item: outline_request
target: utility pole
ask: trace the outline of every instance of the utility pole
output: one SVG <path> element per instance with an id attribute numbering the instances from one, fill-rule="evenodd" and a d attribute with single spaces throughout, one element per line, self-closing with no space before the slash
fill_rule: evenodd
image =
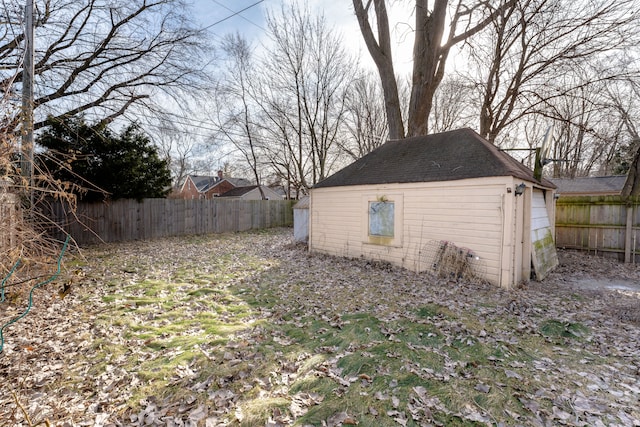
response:
<path id="1" fill-rule="evenodd" d="M 23 177 L 27 184 L 29 205 L 29 211 L 31 211 L 33 203 L 33 172 L 34 150 L 34 137 L 33 133 L 34 121 L 33 114 L 34 94 L 33 90 L 34 70 L 34 7 L 33 0 L 27 0 L 25 8 L 25 53 L 23 63 L 22 111 L 23 119 L 22 123 L 21 172 Z"/>

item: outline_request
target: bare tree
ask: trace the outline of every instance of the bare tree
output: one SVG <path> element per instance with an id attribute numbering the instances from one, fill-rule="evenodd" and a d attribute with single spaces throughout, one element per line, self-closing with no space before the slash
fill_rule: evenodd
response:
<path id="1" fill-rule="evenodd" d="M 573 177 L 587 175 L 594 165 L 594 156 L 588 154 L 593 153 L 594 139 L 597 133 L 594 127 L 600 117 L 597 106 L 590 100 L 587 93 L 582 93 L 581 96 L 565 96 L 556 100 L 554 107 L 552 116 L 556 117 L 554 128 L 555 137 L 551 153 L 551 158 L 559 160 L 553 163 L 551 170 L 554 177 Z"/>
<path id="2" fill-rule="evenodd" d="M 251 49 L 245 39 L 238 34 L 228 36 L 223 40 L 222 48 L 227 57 L 227 67 L 224 73 L 219 90 L 220 97 L 218 103 L 220 107 L 217 112 L 217 132 L 220 136 L 234 145 L 250 168 L 262 198 L 265 198 L 261 183 L 260 175 L 262 144 L 261 128 L 256 117 L 259 112 L 255 97 L 255 91 L 252 87 L 252 80 L 256 84 L 257 78 L 253 72 Z"/>
<path id="3" fill-rule="evenodd" d="M 382 84 L 390 139 L 396 139 L 403 138 L 405 134 L 398 90 L 397 79 L 392 58 L 389 21 L 386 6 L 384 0 L 373 0 L 376 18 L 376 28 L 378 36 L 377 41 L 369 19 L 369 10 L 372 0 L 368 0 L 366 6 L 359 0 L 353 0 L 356 16 L 367 47 L 378 70 Z"/>
<path id="4" fill-rule="evenodd" d="M 80 2 L 73 0 L 42 0 L 37 3 L 35 21 L 36 31 L 35 87 L 36 129 L 42 127 L 47 116 L 75 115 L 82 112 L 93 113 L 95 118 L 109 122 L 121 115 L 134 104 L 146 108 L 153 106 L 153 98 L 161 93 L 174 95 L 185 89 L 196 90 L 200 85 L 201 71 L 205 66 L 200 32 L 190 26 L 185 14 L 186 4 L 181 0 L 89 0 Z M 0 86 L 4 87 L 11 81 L 20 82 L 22 78 L 19 68 L 23 57 L 22 1 L 6 0 L 4 6 L 0 39 Z"/>
<path id="5" fill-rule="evenodd" d="M 437 89 L 434 95 L 429 127 L 434 132 L 442 132 L 451 130 L 462 127 L 468 127 L 472 124 L 475 112 L 473 99 L 474 89 L 473 85 L 458 77 L 449 75 L 445 77 Z"/>
<path id="6" fill-rule="evenodd" d="M 581 91 L 575 90 L 570 94 L 554 99 L 552 104 L 548 105 L 549 109 L 536 114 L 526 114 L 500 132 L 500 145 L 530 149 L 529 155 L 523 156 L 523 162 L 530 168 L 534 167 L 534 150 L 539 147 L 549 126 L 552 126 L 553 136 L 549 158 L 551 162 L 544 168 L 547 176 L 571 178 L 583 176 L 611 174 L 615 166 L 616 156 L 626 138 L 619 115 L 611 108 L 603 103 L 602 92 L 583 87 Z"/>
<path id="7" fill-rule="evenodd" d="M 601 82 L 621 77 L 621 68 L 599 68 L 597 73 L 592 72 L 593 64 L 606 56 L 636 45 L 637 41 L 635 24 L 640 17 L 639 3 L 635 0 L 599 0 L 579 2 L 563 0 L 523 0 L 503 8 L 499 14 L 494 14 L 492 23 L 468 47 L 471 61 L 477 65 L 476 75 L 482 79 L 476 83 L 482 94 L 479 118 L 479 133 L 493 142 L 501 132 L 525 115 L 547 111 L 547 105 L 555 105 L 558 98 L 568 97 L 574 102 L 585 105 L 593 102 L 592 92 L 597 91 Z M 574 126 L 584 128 L 584 116 L 580 115 Z M 586 96 L 585 101 L 579 99 Z"/>
<path id="8" fill-rule="evenodd" d="M 172 116 L 166 116 L 159 115 L 155 123 L 148 123 L 149 133 L 152 140 L 158 148 L 161 155 L 168 161 L 172 176 L 173 187 L 177 188 L 181 186 L 189 174 L 194 174 L 194 159 L 199 143 L 194 135 L 183 125 L 172 120 Z"/>
<path id="9" fill-rule="evenodd" d="M 526 141 L 531 149 L 539 146 L 546 128 L 553 122 L 554 136 L 550 157 L 557 160 L 547 167 L 549 174 L 555 177 L 574 177 L 594 175 L 605 175 L 626 173 L 639 145 L 635 126 L 640 120 L 640 111 L 635 107 L 637 96 L 632 89 L 635 79 L 624 79 L 607 81 L 576 87 L 564 96 L 550 99 L 546 109 L 537 114 L 525 115 L 506 129 L 520 135 L 520 141 Z"/>
<path id="10" fill-rule="evenodd" d="M 388 126 L 385 113 L 383 96 L 379 81 L 373 74 L 367 73 L 355 80 L 352 85 L 347 96 L 344 125 L 346 133 L 340 143 L 341 148 L 351 159 L 356 160 L 372 151 L 387 140 Z"/>
<path id="11" fill-rule="evenodd" d="M 495 17 L 514 4 L 516 0 L 503 0 L 496 2 L 459 0 L 454 8 L 450 8 L 450 0 L 435 0 L 431 6 L 429 0 L 415 0 L 415 18 L 412 81 L 406 135 L 404 130 L 392 56 L 387 6 L 384 0 L 367 0 L 365 5 L 362 0 L 352 0 L 361 31 L 368 49 L 378 69 L 384 90 L 385 104 L 389 126 L 390 138 L 396 139 L 428 133 L 428 121 L 432 108 L 434 95 L 445 74 L 445 67 L 451 49 L 456 45 L 470 38 L 491 23 Z M 371 19 L 375 19 L 377 31 L 372 30 Z M 446 19 L 450 12 L 450 20 Z M 373 2 L 374 10 L 370 9 Z M 445 37 L 447 23 L 448 31 Z"/>
<path id="12" fill-rule="evenodd" d="M 345 51 L 339 37 L 326 23 L 324 16 L 312 17 L 309 12 L 292 5 L 268 14 L 267 19 L 271 42 L 266 48 L 266 54 L 261 65 L 264 81 L 260 96 L 264 119 L 270 140 L 276 144 L 269 147 L 271 164 L 279 177 L 293 183 L 300 188 L 306 189 L 327 176 L 338 157 L 337 139 L 344 118 L 348 85 L 353 80 L 356 71 L 355 62 Z"/>
<path id="13" fill-rule="evenodd" d="M 640 196 L 640 108 L 638 108 L 637 100 L 640 95 L 640 84 L 637 79 L 627 79 L 609 87 L 609 98 L 613 107 L 615 108 L 619 115 L 626 141 L 626 144 L 620 144 L 619 151 L 620 162 L 618 172 L 627 172 L 627 178 L 622 193 L 624 197 L 635 196 Z"/>

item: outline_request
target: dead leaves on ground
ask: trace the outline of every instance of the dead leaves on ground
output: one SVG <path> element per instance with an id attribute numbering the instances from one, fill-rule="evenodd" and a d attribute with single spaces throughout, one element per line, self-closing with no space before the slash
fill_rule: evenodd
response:
<path id="1" fill-rule="evenodd" d="M 61 426 L 173 425 L 196 426 L 252 425 L 259 418 L 265 426 L 289 426 L 313 416 L 315 426 L 364 425 L 374 419 L 382 425 L 442 425 L 444 420 L 482 424 L 563 425 L 640 425 L 640 414 L 637 403 L 640 392 L 640 336 L 635 318 L 639 296 L 575 288 L 580 278 L 614 275 L 619 265 L 565 252 L 563 266 L 546 281 L 508 292 L 485 285 L 450 282 L 364 261 L 308 255 L 302 247 L 290 245 L 290 231 L 262 235 L 252 234 L 182 240 L 174 239 L 93 248 L 86 274 L 65 299 L 56 296 L 54 286 L 37 294 L 34 312 L 5 332 L 6 350 L 0 357 L 0 374 L 11 381 L 1 383 L 0 419 L 13 421 L 16 426 L 29 425 L 19 407 L 23 405 L 33 424 L 50 420 Z M 171 321 L 162 318 L 163 307 L 149 302 L 139 284 L 146 280 L 179 283 L 175 290 L 161 289 L 173 298 L 171 304 L 185 306 L 185 316 L 195 319 L 211 309 L 199 296 L 229 304 L 219 287 L 237 286 L 236 297 L 260 299 L 248 317 L 251 327 L 237 330 L 215 344 L 202 342 L 189 348 L 170 345 L 171 335 L 141 339 L 129 333 L 131 325 L 162 327 Z M 139 391 L 151 381 L 137 368 L 147 362 L 181 360 L 167 373 L 166 384 L 177 393 L 139 397 Z M 434 391 L 455 384 L 480 396 L 453 407 Z M 501 350 L 478 361 L 454 359 L 451 353 L 476 346 Z M 506 407 L 498 414 L 485 406 L 483 401 L 510 390 L 517 406 Z M 296 337 L 283 332 L 284 327 L 306 331 L 317 321 L 313 347 L 301 349 Z M 351 371 L 340 366 L 354 356 L 381 363 L 370 369 Z M 520 357 L 529 340 L 541 340 L 551 352 Z M 363 340 L 346 346 L 333 343 L 330 339 L 354 332 Z M 107 317 L 115 305 L 126 310 L 128 319 L 96 322 Z M 327 393 L 299 386 L 319 379 L 331 383 Z M 342 403 L 341 396 L 359 396 L 369 402 L 364 408 Z M 422 384 L 403 386 L 394 377 L 410 374 Z M 238 313 L 220 311 L 218 319 L 232 326 Z M 412 340 L 404 323 L 428 328 Z M 625 278 L 640 279 L 639 271 L 625 265 L 621 271 Z M 100 360 L 94 358 L 97 350 L 121 349 Z M 185 333 L 197 337 L 204 333 L 195 323 Z M 359 329 L 361 313 L 376 321 Z M 192 271 L 208 275 L 201 284 Z M 614 315 L 622 306 L 626 318 Z M 436 365 L 424 364 L 423 360 L 436 360 Z"/>

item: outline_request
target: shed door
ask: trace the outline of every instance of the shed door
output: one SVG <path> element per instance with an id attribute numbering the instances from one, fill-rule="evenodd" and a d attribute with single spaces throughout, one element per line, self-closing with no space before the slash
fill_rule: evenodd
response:
<path id="1" fill-rule="evenodd" d="M 551 270 L 558 265 L 558 259 L 551 227 L 544 197 L 543 191 L 534 189 L 532 200 L 531 228 L 532 256 L 532 265 L 537 280 L 543 280 Z"/>

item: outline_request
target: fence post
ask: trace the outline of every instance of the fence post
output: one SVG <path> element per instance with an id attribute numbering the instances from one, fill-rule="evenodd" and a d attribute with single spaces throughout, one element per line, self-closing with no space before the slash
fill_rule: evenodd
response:
<path id="1" fill-rule="evenodd" d="M 625 263 L 630 263 L 631 261 L 632 246 L 633 224 L 633 204 L 627 202 L 626 207 L 626 217 L 625 240 Z M 635 259 L 635 253 L 634 256 Z"/>

